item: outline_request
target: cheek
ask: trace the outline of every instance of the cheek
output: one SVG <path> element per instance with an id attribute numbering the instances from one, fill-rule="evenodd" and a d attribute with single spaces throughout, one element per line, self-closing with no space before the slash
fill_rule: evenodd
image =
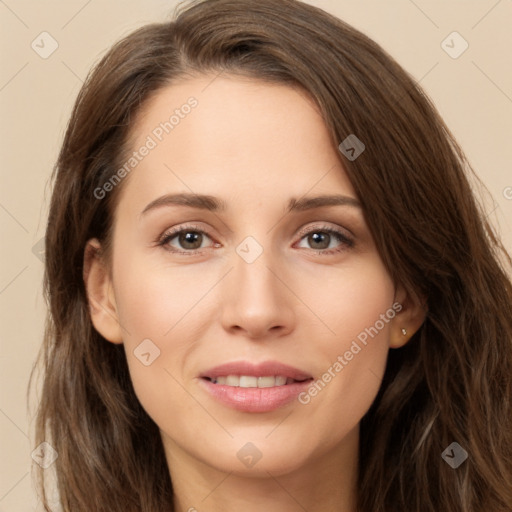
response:
<path id="1" fill-rule="evenodd" d="M 337 267 L 326 266 L 315 270 L 314 276 L 303 273 L 303 278 L 297 281 L 303 288 L 297 288 L 298 295 L 305 298 L 312 314 L 321 322 L 323 327 L 319 327 L 315 341 L 329 353 L 335 353 L 349 349 L 352 340 L 356 339 L 358 335 L 365 332 L 378 322 L 379 340 L 387 338 L 388 323 L 380 320 L 392 306 L 394 299 L 394 285 L 377 254 L 372 253 L 363 258 L 354 258 L 350 264 Z"/>
<path id="2" fill-rule="evenodd" d="M 323 335 L 315 337 L 315 352 L 323 364 L 317 368 L 317 378 L 307 392 L 299 400 L 319 422 L 340 424 L 340 418 L 348 419 L 347 428 L 356 424 L 368 410 L 379 389 L 385 369 L 389 347 L 389 323 L 396 314 L 392 307 L 394 300 L 394 286 L 379 258 L 371 258 L 367 260 L 360 260 L 354 266 L 327 270 L 325 279 L 317 281 L 324 283 L 309 294 L 309 304 L 323 322 Z"/>
<path id="3" fill-rule="evenodd" d="M 189 315 L 216 281 L 208 274 L 192 265 L 152 265 L 142 258 L 133 257 L 131 261 L 126 260 L 117 267 L 119 273 L 115 277 L 117 310 L 120 320 L 125 328 L 126 339 L 130 343 L 138 341 L 132 338 L 132 334 L 157 339 L 168 338 L 179 324 L 189 322 Z"/>
<path id="4" fill-rule="evenodd" d="M 180 384 L 183 380 L 183 372 L 187 370 L 188 354 L 194 350 L 196 341 L 202 338 L 209 323 L 205 318 L 211 305 L 206 295 L 219 279 L 209 273 L 199 271 L 193 266 L 152 266 L 142 259 L 133 256 L 118 261 L 114 278 L 118 318 L 123 328 L 123 341 L 131 378 L 137 397 L 150 416 L 159 425 L 172 423 L 177 410 L 181 410 L 190 403 L 190 397 Z M 202 320 L 198 322 L 198 314 Z"/>

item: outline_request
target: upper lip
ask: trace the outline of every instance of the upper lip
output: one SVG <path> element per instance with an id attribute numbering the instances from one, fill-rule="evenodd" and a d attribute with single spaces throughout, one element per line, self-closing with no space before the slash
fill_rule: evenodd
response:
<path id="1" fill-rule="evenodd" d="M 263 377 L 266 376 L 282 376 L 296 380 L 306 380 L 313 377 L 306 372 L 288 365 L 275 361 L 267 361 L 256 364 L 245 361 L 235 361 L 216 366 L 201 373 L 200 377 L 205 378 L 214 379 L 218 377 L 231 375 Z"/>

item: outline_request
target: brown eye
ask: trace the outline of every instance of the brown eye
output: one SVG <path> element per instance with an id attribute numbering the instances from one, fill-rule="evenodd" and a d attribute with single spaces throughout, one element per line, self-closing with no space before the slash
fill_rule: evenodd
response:
<path id="1" fill-rule="evenodd" d="M 192 253 L 194 251 L 208 247 L 206 243 L 208 239 L 212 242 L 211 238 L 204 232 L 202 230 L 186 228 L 176 229 L 164 235 L 159 243 L 159 245 L 172 252 L 181 253 Z M 210 243 L 210 247 L 214 244 Z"/>
<path id="2" fill-rule="evenodd" d="M 177 237 L 181 248 L 186 249 L 196 249 L 200 248 L 203 240 L 203 236 L 202 233 L 190 231 L 185 231 L 180 233 Z"/>
<path id="3" fill-rule="evenodd" d="M 351 249 L 354 245 L 354 241 L 342 232 L 331 228 L 326 227 L 313 229 L 301 233 L 301 238 L 298 247 L 303 248 L 320 251 L 323 254 L 330 254 L 342 251 L 346 249 Z"/>
<path id="4" fill-rule="evenodd" d="M 313 249 L 325 249 L 329 247 L 331 236 L 330 234 L 322 232 L 316 232 L 308 235 L 308 242 Z"/>

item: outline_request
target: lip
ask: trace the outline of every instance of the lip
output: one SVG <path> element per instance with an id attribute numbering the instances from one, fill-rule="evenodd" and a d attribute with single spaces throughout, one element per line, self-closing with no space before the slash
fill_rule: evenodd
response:
<path id="1" fill-rule="evenodd" d="M 296 399 L 299 394 L 309 386 L 313 377 L 308 373 L 296 368 L 274 361 L 269 361 L 258 364 L 241 361 L 228 363 L 209 369 L 199 376 L 199 384 L 209 395 L 227 407 L 245 412 L 257 413 L 270 412 L 282 407 Z M 247 375 L 261 377 L 277 375 L 301 381 L 279 386 L 264 388 L 246 388 L 215 384 L 207 379 L 214 379 L 218 377 L 228 375 Z"/>
<path id="2" fill-rule="evenodd" d="M 310 374 L 294 367 L 280 363 L 276 361 L 267 361 L 257 364 L 244 361 L 237 361 L 223 364 L 207 370 L 200 375 L 200 377 L 213 379 L 220 376 L 235 375 L 247 375 L 259 377 L 278 375 L 297 380 L 303 380 L 313 378 Z"/>

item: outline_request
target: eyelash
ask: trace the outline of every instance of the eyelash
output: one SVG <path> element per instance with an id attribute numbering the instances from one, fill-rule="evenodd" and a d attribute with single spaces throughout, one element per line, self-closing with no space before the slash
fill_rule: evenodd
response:
<path id="1" fill-rule="evenodd" d="M 326 233 L 337 238 L 341 244 L 341 248 L 331 249 L 308 249 L 320 255 L 329 255 L 338 253 L 353 248 L 355 244 L 353 240 L 340 231 L 327 226 L 322 226 L 307 230 L 304 230 L 299 233 L 300 241 L 307 236 L 314 233 Z M 179 250 L 169 247 L 168 243 L 180 234 L 190 232 L 205 235 L 211 239 L 207 232 L 194 226 L 179 226 L 164 233 L 157 242 L 159 246 L 172 253 L 193 256 L 206 249 Z"/>

